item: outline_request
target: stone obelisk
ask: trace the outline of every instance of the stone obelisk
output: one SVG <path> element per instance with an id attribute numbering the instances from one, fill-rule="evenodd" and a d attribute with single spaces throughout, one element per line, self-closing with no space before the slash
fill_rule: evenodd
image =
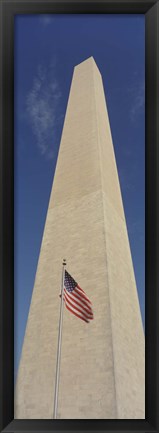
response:
<path id="1" fill-rule="evenodd" d="M 60 301 L 61 275 L 62 258 L 67 258 L 67 270 L 83 289 L 91 300 L 93 305 L 94 319 L 89 325 L 77 318 L 64 308 L 58 411 L 58 419 L 139 419 L 145 417 L 144 406 L 145 399 L 144 378 L 144 336 L 132 261 L 114 152 L 101 75 L 92 57 L 75 67 L 71 87 L 54 179 L 48 209 L 26 330 L 20 363 L 15 393 L 15 418 L 53 418 L 53 408 Z"/>

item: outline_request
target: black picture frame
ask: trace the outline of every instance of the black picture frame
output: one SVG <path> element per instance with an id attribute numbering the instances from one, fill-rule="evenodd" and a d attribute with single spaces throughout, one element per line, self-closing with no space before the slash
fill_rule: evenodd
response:
<path id="1" fill-rule="evenodd" d="M 1 121 L 0 128 L 0 262 L 0 396 L 0 431 L 7 432 L 22 432 L 73 431 L 96 431 L 101 430 L 114 431 L 159 432 L 159 312 L 158 271 L 157 266 L 159 262 L 159 232 L 158 228 L 159 206 L 158 194 L 159 190 L 159 154 L 158 150 L 159 140 L 159 0 L 122 0 L 82 1 L 24 0 L 0 0 L 1 32 L 1 44 L 0 51 L 1 55 L 0 84 L 1 97 L 0 116 Z M 146 413 L 145 420 L 14 420 L 14 301 L 14 120 L 13 116 L 14 110 L 14 94 L 13 90 L 14 80 L 13 68 L 14 50 L 14 14 L 33 14 L 35 13 L 47 14 L 52 13 L 106 13 L 145 14 L 146 30 L 146 63 L 145 67 L 146 77 L 146 147 L 145 151 L 146 161 L 146 258 L 146 318 L 145 322 L 146 346 Z"/>

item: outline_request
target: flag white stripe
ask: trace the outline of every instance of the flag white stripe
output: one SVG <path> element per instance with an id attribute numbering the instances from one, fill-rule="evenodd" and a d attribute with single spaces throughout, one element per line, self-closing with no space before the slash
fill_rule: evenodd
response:
<path id="1" fill-rule="evenodd" d="M 84 291 L 77 285 L 75 289 L 82 297 L 82 294 L 84 298 L 87 302 L 88 301 L 89 304 L 91 304 L 91 302 L 87 296 L 86 295 Z"/>
<path id="2" fill-rule="evenodd" d="M 81 313 L 86 317 L 90 319 L 92 319 L 92 314 L 90 314 L 89 310 L 88 312 L 82 308 L 82 305 L 81 307 L 77 304 L 75 303 L 77 302 L 73 300 L 69 293 L 68 295 L 64 289 L 64 295 L 66 302 L 67 300 L 69 301 L 73 304 L 71 306 L 69 303 L 70 308 L 74 308 L 79 312 Z"/>
<path id="3" fill-rule="evenodd" d="M 71 311 L 76 313 L 81 317 L 86 320 L 89 320 L 90 318 L 90 317 L 86 315 L 81 311 L 82 312 L 78 311 L 76 307 L 72 307 L 68 302 L 66 298 L 66 297 L 65 295 L 65 300 L 66 306 L 68 306 Z"/>
<path id="4" fill-rule="evenodd" d="M 89 304 L 89 308 L 91 304 L 92 306 L 91 302 L 87 297 L 82 291 L 83 290 L 78 289 L 80 288 L 76 286 L 74 290 L 76 294 L 77 292 L 81 299 L 82 298 L 87 304 L 88 306 Z"/>
<path id="5" fill-rule="evenodd" d="M 68 305 L 68 304 L 65 303 L 66 308 L 73 314 L 77 317 L 86 322 L 89 323 L 89 320 L 85 318 L 83 318 L 79 313 L 78 315 L 77 311 L 74 311 L 71 309 L 70 308 Z"/>
<path id="6" fill-rule="evenodd" d="M 64 290 L 68 296 L 72 299 L 73 302 L 78 304 L 79 303 L 81 307 L 87 310 L 87 312 L 88 312 L 92 313 L 92 309 L 90 305 L 86 304 L 84 300 L 82 300 L 84 299 L 78 296 L 77 297 L 75 296 L 74 291 L 70 292 L 67 292 L 65 288 L 64 289 Z"/>
<path id="7" fill-rule="evenodd" d="M 84 294 L 86 298 L 90 301 L 83 289 L 77 284 L 76 288 L 77 286 L 79 290 Z"/>
<path id="8" fill-rule="evenodd" d="M 75 296 L 74 298 L 73 292 L 70 293 L 65 290 L 67 289 L 64 289 L 64 293 L 65 292 L 67 297 L 75 304 L 88 314 L 92 314 L 91 315 L 93 314 L 91 307 L 90 309 L 90 305 L 89 307 L 85 306 L 85 303 L 84 305 L 81 299 L 80 301 L 78 297 L 78 300 Z"/>

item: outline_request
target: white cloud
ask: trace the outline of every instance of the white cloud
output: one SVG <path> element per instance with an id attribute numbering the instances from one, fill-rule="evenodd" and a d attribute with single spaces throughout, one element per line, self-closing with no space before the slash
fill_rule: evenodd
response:
<path id="1" fill-rule="evenodd" d="M 132 236 L 136 235 L 137 236 L 139 241 L 144 241 L 144 232 L 145 228 L 144 224 L 144 220 L 140 221 L 142 220 L 137 220 L 135 221 L 131 221 L 129 224 L 129 234 Z"/>
<path id="2" fill-rule="evenodd" d="M 134 181 L 132 173 L 129 172 L 129 176 L 123 167 L 122 169 L 120 168 L 119 174 L 120 184 L 122 191 L 123 192 L 130 191 L 130 192 L 134 190 L 135 186 L 134 188 Z"/>
<path id="3" fill-rule="evenodd" d="M 40 23 L 45 27 L 47 26 L 54 21 L 55 18 L 51 15 L 47 14 L 42 14 L 39 19 Z"/>
<path id="4" fill-rule="evenodd" d="M 32 87 L 29 92 L 27 96 L 26 103 L 26 109 L 29 121 L 31 125 L 33 133 L 35 137 L 36 143 L 39 149 L 41 154 L 52 157 L 53 153 L 53 149 L 52 144 L 56 134 L 56 125 L 58 121 L 58 107 L 61 96 L 61 92 L 59 86 L 55 73 L 55 66 L 53 65 L 47 70 L 40 65 L 39 65 L 37 73 L 34 78 Z"/>
<path id="5" fill-rule="evenodd" d="M 141 85 L 136 86 L 133 90 L 133 101 L 130 112 L 130 117 L 132 121 L 135 121 L 137 118 L 142 112 L 144 107 L 145 101 L 145 86 L 143 82 L 139 84 Z"/>

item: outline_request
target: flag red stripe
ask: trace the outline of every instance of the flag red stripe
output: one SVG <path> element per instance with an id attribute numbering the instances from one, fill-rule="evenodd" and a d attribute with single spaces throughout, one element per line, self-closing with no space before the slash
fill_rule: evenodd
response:
<path id="1" fill-rule="evenodd" d="M 76 295 L 73 290 L 71 293 L 67 292 L 65 288 L 64 289 L 65 293 L 69 296 L 70 296 L 70 299 L 78 305 L 79 305 L 79 307 L 83 309 L 88 313 L 92 314 L 93 315 L 92 309 L 91 306 L 88 306 L 85 301 L 81 297 Z M 82 303 L 80 303 L 75 299 L 77 299 Z M 74 299 L 71 298 L 73 297 Z"/>
<path id="2" fill-rule="evenodd" d="M 92 308 L 86 305 L 80 297 L 76 296 L 76 294 L 72 293 L 71 295 L 73 296 L 69 298 L 73 299 L 71 300 L 74 302 L 78 305 L 84 310 L 88 313 L 91 313 L 93 316 Z"/>
<path id="3" fill-rule="evenodd" d="M 74 290 L 87 301 L 91 304 L 93 304 L 91 302 L 87 297 L 80 287 L 79 288 L 78 284 Z"/>
<path id="4" fill-rule="evenodd" d="M 77 286 L 76 286 L 85 296 L 87 300 L 91 303 L 90 299 L 89 299 L 83 289 L 77 284 Z"/>
<path id="5" fill-rule="evenodd" d="M 87 318 L 89 319 L 93 319 L 92 315 L 91 314 L 86 312 L 82 309 L 82 310 L 77 307 L 76 305 L 72 304 L 72 302 L 71 302 L 69 297 L 68 297 L 66 293 L 64 293 L 64 295 L 66 299 L 66 300 L 69 304 L 69 305 L 79 312 L 80 313 L 87 319 Z"/>
<path id="6" fill-rule="evenodd" d="M 91 319 L 93 319 L 93 314 L 91 310 L 89 311 L 82 307 L 81 304 L 75 301 L 70 297 L 67 297 L 67 295 L 65 296 L 67 300 L 72 306 L 83 314 L 84 314 L 90 318 Z"/>
<path id="7" fill-rule="evenodd" d="M 82 317 L 74 311 L 73 310 L 69 308 L 69 306 L 65 303 L 67 309 L 76 316 L 87 323 L 88 323 L 90 322 L 86 319 Z"/>
<path id="8" fill-rule="evenodd" d="M 93 304 L 88 303 L 81 295 L 80 293 L 75 290 L 77 289 L 74 289 L 72 293 L 74 297 L 78 298 L 87 308 L 91 308 L 91 305 Z"/>
<path id="9" fill-rule="evenodd" d="M 94 318 L 93 317 L 87 314 L 81 310 L 76 306 L 71 303 L 70 300 L 65 297 L 65 303 L 70 305 L 69 306 L 69 307 L 74 310 L 81 314 L 86 320 L 90 320 Z"/>

